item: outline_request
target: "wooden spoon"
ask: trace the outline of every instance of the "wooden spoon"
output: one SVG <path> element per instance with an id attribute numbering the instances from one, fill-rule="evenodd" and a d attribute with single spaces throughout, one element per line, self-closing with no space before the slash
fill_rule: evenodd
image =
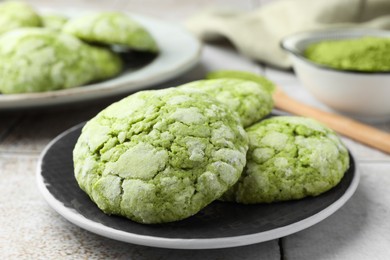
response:
<path id="1" fill-rule="evenodd" d="M 346 117 L 339 115 L 323 111 L 317 109 L 301 103 L 291 98 L 278 87 L 273 94 L 275 108 L 297 115 L 311 117 L 323 123 L 337 132 L 345 136 L 372 147 L 377 148 L 377 149 L 390 154 L 390 134 Z"/>

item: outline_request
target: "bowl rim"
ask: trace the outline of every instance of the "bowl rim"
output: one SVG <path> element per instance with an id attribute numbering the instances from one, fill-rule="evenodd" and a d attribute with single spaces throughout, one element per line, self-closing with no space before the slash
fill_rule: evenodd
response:
<path id="1" fill-rule="evenodd" d="M 348 36 L 343 39 L 352 38 L 358 38 L 366 36 L 378 37 L 385 38 L 390 38 L 390 31 L 375 29 L 351 27 L 345 28 L 337 28 L 314 30 L 310 30 L 302 31 L 288 35 L 282 38 L 279 44 L 282 49 L 287 52 L 291 54 L 305 62 L 310 64 L 317 68 L 340 73 L 356 74 L 367 75 L 386 75 L 390 74 L 390 70 L 386 71 L 365 71 L 346 69 L 338 69 L 334 68 L 314 62 L 306 58 L 301 52 L 297 50 L 292 48 L 299 42 L 303 40 L 312 39 L 316 39 L 315 35 L 316 36 L 334 36 L 338 35 L 339 37 Z M 323 40 L 325 39 L 319 39 L 318 42 Z M 327 39 L 335 39 L 331 37 Z"/>

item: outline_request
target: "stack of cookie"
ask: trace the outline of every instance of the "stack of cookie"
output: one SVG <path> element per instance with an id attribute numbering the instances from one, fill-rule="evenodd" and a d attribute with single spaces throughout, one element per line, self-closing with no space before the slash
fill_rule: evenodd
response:
<path id="1" fill-rule="evenodd" d="M 123 62 L 120 56 L 115 51 L 115 47 L 120 46 L 121 51 L 139 51 L 153 53 L 158 53 L 158 46 L 150 33 L 141 25 L 125 14 L 113 12 L 92 13 L 71 19 L 57 15 L 39 15 L 26 3 L 13 1 L 0 3 L 0 93 L 5 94 L 39 92 L 70 88 L 84 85 L 89 83 L 112 78 L 123 71 Z"/>
<path id="2" fill-rule="evenodd" d="M 190 83 L 175 88 L 139 92 L 109 106 L 85 125 L 73 152 L 75 176 L 79 185 L 104 213 L 123 216 L 140 223 L 160 223 L 176 221 L 192 216 L 216 199 L 246 204 L 268 203 L 319 195 L 337 185 L 350 165 L 348 151 L 334 132 L 311 119 L 296 117 L 272 117 L 264 119 L 273 109 L 272 95 L 273 87 L 269 81 L 259 76 L 246 73 L 217 72 L 209 75 L 209 79 Z"/>

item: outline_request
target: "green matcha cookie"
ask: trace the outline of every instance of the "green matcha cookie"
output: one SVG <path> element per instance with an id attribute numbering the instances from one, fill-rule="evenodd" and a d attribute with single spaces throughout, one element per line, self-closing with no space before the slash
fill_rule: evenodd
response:
<path id="1" fill-rule="evenodd" d="M 273 107 L 273 102 L 271 94 L 263 86 L 251 81 L 229 78 L 223 78 L 225 79 L 203 80 L 194 82 L 183 85 L 182 88 L 189 89 L 193 91 L 199 91 L 204 92 L 212 96 L 222 103 L 226 104 L 231 110 L 235 111 L 239 114 L 242 123 L 244 127 L 252 125 L 270 113 Z"/>
<path id="2" fill-rule="evenodd" d="M 106 108 L 85 125 L 74 149 L 73 154 L 76 180 L 81 188 L 85 191 L 101 210 L 108 214 L 120 215 L 141 223 L 158 223 L 176 221 L 193 215 L 220 196 L 238 180 L 246 161 L 247 137 L 238 117 L 225 106 L 206 94 L 171 88 L 162 90 L 138 92 Z"/>
<path id="3" fill-rule="evenodd" d="M 330 189 L 339 183 L 349 166 L 349 156 L 347 150 L 335 133 L 312 119 L 297 117 L 273 117 L 247 128 L 247 133 L 249 137 L 249 148 L 247 156 L 247 165 L 240 179 L 234 187 L 224 194 L 222 199 L 247 204 L 281 201 L 299 199 L 308 196 L 316 196 Z"/>
<path id="4" fill-rule="evenodd" d="M 94 76 L 93 81 L 98 81 L 108 79 L 113 77 L 117 75 L 122 71 L 123 67 L 123 63 L 119 56 L 107 48 L 94 46 L 88 46 L 89 52 L 89 59 L 92 59 L 90 66 L 94 66 Z"/>
<path id="5" fill-rule="evenodd" d="M 68 18 L 64 16 L 56 14 L 48 14 L 40 16 L 44 27 L 47 28 L 51 29 L 55 31 L 61 31 L 64 25 L 68 20 Z"/>
<path id="6" fill-rule="evenodd" d="M 158 52 L 158 47 L 155 41 L 149 32 L 141 25 L 125 14 L 113 12 L 103 12 L 101 13 L 93 13 L 69 20 L 63 28 L 64 32 L 74 35 L 79 38 L 88 42 L 105 44 L 110 45 L 119 45 L 126 46 L 131 49 L 143 51 Z"/>
<path id="7" fill-rule="evenodd" d="M 262 88 L 266 90 L 270 93 L 271 93 L 275 90 L 275 86 L 273 82 L 264 77 L 257 74 L 252 73 L 244 71 L 228 70 L 222 70 L 218 71 L 214 71 L 207 74 L 206 77 L 208 79 L 214 79 L 229 78 L 246 80 L 255 82 L 262 86 Z"/>
<path id="8" fill-rule="evenodd" d="M 26 27 L 37 27 L 41 26 L 41 20 L 37 13 L 33 9 L 31 6 L 23 2 L 15 1 L 9 1 L 0 3 L 0 35 L 6 32 L 17 28 Z"/>
<path id="9" fill-rule="evenodd" d="M 6 33 L 0 37 L 0 83 L 0 92 L 4 94 L 48 91 L 79 86 L 89 82 L 114 76 L 120 72 L 122 67 L 121 61 L 117 55 L 105 49 L 96 47 L 92 47 L 88 45 L 71 35 L 62 33 L 58 33 L 48 29 L 36 28 L 22 28 Z"/>

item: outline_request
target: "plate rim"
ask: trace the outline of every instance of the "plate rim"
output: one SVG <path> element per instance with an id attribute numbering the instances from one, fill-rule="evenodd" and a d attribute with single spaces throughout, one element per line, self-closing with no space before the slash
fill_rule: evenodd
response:
<path id="1" fill-rule="evenodd" d="M 143 25 L 150 23 L 159 24 L 166 28 L 176 31 L 180 31 L 185 38 L 194 44 L 192 51 L 184 61 L 183 59 L 178 66 L 169 66 L 157 72 L 152 70 L 153 74 L 147 77 L 143 76 L 138 76 L 139 71 L 144 70 L 142 68 L 130 74 L 137 75 L 130 82 L 126 82 L 126 80 L 119 75 L 113 78 L 97 83 L 89 83 L 78 87 L 41 92 L 13 94 L 0 94 L 0 111 L 15 110 L 20 109 L 42 107 L 65 104 L 69 104 L 77 102 L 99 99 L 136 91 L 146 88 L 155 84 L 162 83 L 181 75 L 192 68 L 199 63 L 201 56 L 203 47 L 203 43 L 183 26 L 183 25 L 154 17 L 131 12 L 125 11 L 123 12 L 138 21 Z M 70 16 L 89 12 L 85 9 L 77 10 L 68 8 L 61 11 L 60 13 Z M 172 55 L 166 56 L 162 56 L 165 52 L 161 53 L 148 65 L 153 65 L 154 63 L 163 61 L 167 57 L 172 57 Z M 42 13 L 48 13 L 58 12 L 58 10 L 53 8 L 36 8 Z M 153 32 L 150 26 L 144 26 L 149 30 Z M 157 42 L 161 41 L 161 37 L 156 37 Z M 164 49 L 168 53 L 174 49 Z M 111 82 L 111 80 L 119 80 L 119 82 Z M 112 87 L 113 83 L 116 86 Z"/>
<path id="2" fill-rule="evenodd" d="M 67 207 L 55 198 L 46 187 L 42 173 L 42 162 L 49 149 L 58 141 L 71 132 L 81 127 L 86 122 L 82 122 L 64 131 L 48 143 L 41 153 L 38 160 L 36 171 L 36 180 L 39 190 L 48 204 L 59 214 L 67 220 L 75 225 L 92 233 L 119 241 L 146 246 L 175 249 L 212 249 L 236 247 L 259 243 L 283 237 L 301 231 L 318 223 L 330 216 L 343 206 L 352 196 L 355 192 L 358 186 L 360 178 L 360 170 L 356 162 L 354 174 L 351 182 L 344 194 L 331 204 L 317 213 L 306 218 L 288 225 L 270 230 L 247 235 L 243 235 L 217 238 L 196 238 L 190 239 L 157 237 L 153 236 L 136 234 L 127 232 L 103 225 L 87 218 L 80 214 L 72 208 Z M 349 155 L 354 158 L 352 154 Z"/>

